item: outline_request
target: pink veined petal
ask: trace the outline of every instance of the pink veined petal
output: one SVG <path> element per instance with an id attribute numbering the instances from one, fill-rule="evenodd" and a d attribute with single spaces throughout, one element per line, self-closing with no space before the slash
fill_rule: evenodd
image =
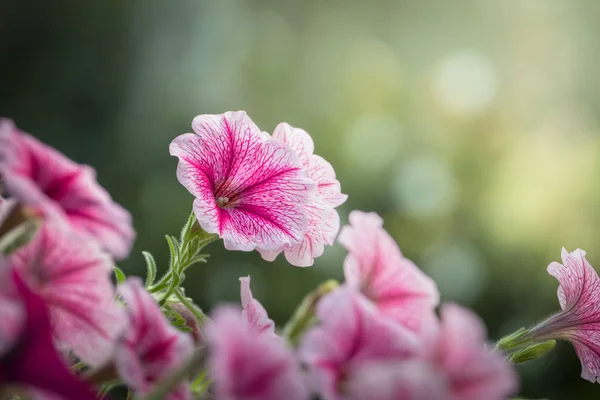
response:
<path id="1" fill-rule="evenodd" d="M 319 380 L 320 392 L 326 399 L 335 399 L 342 395 L 345 381 L 344 371 L 358 367 L 362 364 L 378 360 L 393 360 L 397 362 L 416 356 L 418 349 L 418 343 L 415 336 L 400 325 L 380 316 L 376 309 L 361 294 L 346 286 L 340 288 L 329 294 L 319 302 L 316 312 L 319 324 L 307 332 L 302 340 L 299 350 L 299 356 L 308 365 Z"/>
<path id="2" fill-rule="evenodd" d="M 341 193 L 341 187 L 340 183 L 336 178 L 335 172 L 331 164 L 321 157 L 317 155 L 313 155 L 309 159 L 307 166 L 310 178 L 317 183 L 317 190 L 324 203 L 334 208 L 339 206 L 347 200 L 348 196 Z"/>
<path id="3" fill-rule="evenodd" d="M 54 335 L 61 345 L 74 351 L 82 360 L 91 365 L 99 365 L 111 354 L 116 338 L 123 326 L 124 318 L 122 311 L 114 301 L 114 290 L 111 280 L 113 265 L 109 256 L 98 248 L 95 243 L 80 237 L 61 226 L 48 222 L 42 228 L 31 242 L 8 257 L 8 264 L 19 271 L 25 280 L 44 300 L 49 308 Z"/>
<path id="4" fill-rule="evenodd" d="M 208 325 L 207 331 L 211 348 L 209 364 L 214 382 L 215 396 L 219 399 L 252 400 L 308 400 L 309 394 L 304 384 L 303 377 L 291 351 L 285 345 L 283 341 L 273 335 L 264 335 L 248 329 L 247 325 L 242 319 L 238 310 L 234 308 L 221 307 L 213 312 L 211 321 Z"/>
<path id="5" fill-rule="evenodd" d="M 492 400 L 503 400 L 515 393 L 518 387 L 518 381 L 517 376 L 511 365 L 507 362 L 502 354 L 487 346 L 485 329 L 480 319 L 469 311 L 459 306 L 451 304 L 447 304 L 442 307 L 441 314 L 441 327 L 436 351 L 434 358 L 448 379 L 454 399 L 471 400 L 487 399 Z"/>
<path id="6" fill-rule="evenodd" d="M 0 325 L 0 357 L 10 349 L 18 339 L 19 335 L 24 328 L 26 319 L 26 311 L 24 306 L 20 300 L 11 275 L 11 270 L 4 260 L 0 256 L 0 321 L 3 321 Z"/>
<path id="7" fill-rule="evenodd" d="M 300 128 L 296 128 L 284 122 L 278 124 L 273 133 L 273 138 L 281 141 L 289 145 L 297 155 L 301 162 L 306 166 L 311 155 L 313 155 L 314 149 L 314 142 L 308 133 Z"/>
<path id="8" fill-rule="evenodd" d="M 179 180 L 195 197 L 194 210 L 202 228 L 211 233 L 217 233 L 224 239 L 225 247 L 231 250 L 251 251 L 257 247 L 266 250 L 274 250 L 286 245 L 297 243 L 303 236 L 308 222 L 303 207 L 315 185 L 308 177 L 293 150 L 280 141 L 269 139 L 262 133 L 244 112 L 229 112 L 222 115 L 202 115 L 195 118 L 192 125 L 196 134 L 186 134 L 175 139 L 170 145 L 170 154 L 179 157 L 177 175 Z"/>
<path id="9" fill-rule="evenodd" d="M 119 292 L 126 304 L 129 323 L 123 334 L 119 340 L 116 348 L 115 359 L 117 369 L 124 382 L 133 389 L 138 396 L 142 396 L 148 393 L 156 382 L 172 373 L 184 364 L 194 351 L 192 339 L 188 334 L 176 330 L 166 319 L 152 296 L 145 290 L 140 278 L 130 278 L 118 287 Z M 166 398 L 172 400 L 184 400 L 193 398 L 186 382 L 181 382 Z"/>
<path id="10" fill-rule="evenodd" d="M 0 174 L 9 193 L 20 202 L 38 209 L 49 217 L 65 219 L 79 234 L 90 236 L 116 258 L 123 259 L 128 255 L 135 237 L 130 214 L 122 207 L 113 201 L 107 191 L 97 183 L 94 170 L 89 167 L 77 164 L 54 149 L 40 142 L 36 139 L 18 130 L 10 120 L 2 119 L 0 123 Z"/>
<path id="11" fill-rule="evenodd" d="M 314 258 L 320 257 L 324 251 L 324 240 L 323 236 L 324 216 L 328 210 L 318 199 L 305 206 L 305 210 L 308 218 L 308 225 L 307 230 L 303 238 L 299 243 L 285 247 L 284 253 L 287 261 L 294 266 L 305 267 L 312 266 L 314 262 Z"/>
<path id="12" fill-rule="evenodd" d="M 241 301 L 243 309 L 242 314 L 242 318 L 246 321 L 249 330 L 259 333 L 268 333 L 275 334 L 275 324 L 268 316 L 267 312 L 262 305 L 255 299 L 253 297 L 250 287 L 250 276 L 239 278 L 241 283 Z"/>
<path id="13" fill-rule="evenodd" d="M 360 290 L 377 305 L 381 312 L 401 323 L 413 331 L 420 332 L 429 331 L 435 318 L 433 311 L 439 302 L 439 295 L 435 283 L 418 268 L 414 263 L 403 257 L 395 242 L 383 228 L 381 219 L 377 214 L 352 211 L 349 216 L 351 226 L 342 227 L 338 240 L 349 252 L 344 262 L 344 273 L 347 283 L 351 286 Z"/>
<path id="14" fill-rule="evenodd" d="M 339 213 L 335 209 L 331 209 L 328 213 L 328 217 L 326 217 L 325 222 L 322 229 L 324 243 L 330 246 L 334 244 L 338 234 L 340 230 L 340 220 Z"/>

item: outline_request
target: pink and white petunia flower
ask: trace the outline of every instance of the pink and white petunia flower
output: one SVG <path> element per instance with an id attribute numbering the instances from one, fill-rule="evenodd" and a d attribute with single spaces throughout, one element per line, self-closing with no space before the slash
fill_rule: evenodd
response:
<path id="1" fill-rule="evenodd" d="M 316 316 L 319 323 L 305 334 L 299 348 L 299 356 L 309 367 L 316 391 L 326 400 L 337 400 L 355 397 L 349 382 L 359 378 L 362 368 L 375 362 L 392 362 L 397 363 L 417 357 L 420 350 L 419 343 L 415 335 L 404 327 L 387 318 L 381 316 L 376 308 L 359 292 L 346 286 L 337 289 L 321 299 L 316 308 Z"/>
<path id="2" fill-rule="evenodd" d="M 62 355 L 58 353 L 54 346 L 48 309 L 44 300 L 27 286 L 18 273 L 2 260 L 0 260 L 0 336 L 0 393 L 7 385 L 36 393 L 36 398 L 69 399 L 93 400 L 97 398 L 91 386 L 74 376 L 64 362 Z"/>
<path id="3" fill-rule="evenodd" d="M 249 330 L 259 333 L 264 333 L 275 334 L 275 324 L 268 316 L 267 312 L 260 302 L 254 298 L 250 288 L 250 277 L 240 277 L 241 289 L 241 301 L 243 309 L 242 314 L 242 318 L 247 324 Z"/>
<path id="4" fill-rule="evenodd" d="M 239 309 L 231 307 L 220 307 L 212 313 L 212 321 L 208 323 L 207 330 L 211 349 L 210 353 L 209 366 L 214 380 L 215 400 L 309 400 L 309 394 L 305 384 L 303 376 L 291 350 L 286 347 L 284 342 L 273 335 L 266 335 L 251 329 L 240 315 Z"/>
<path id="5" fill-rule="evenodd" d="M 79 236 L 65 226 L 46 222 L 30 243 L 11 254 L 7 260 L 8 264 L 20 273 L 24 280 L 36 294 L 43 298 L 49 310 L 54 335 L 59 344 L 65 349 L 71 350 L 87 364 L 98 365 L 109 357 L 125 321 L 122 311 L 114 301 L 115 293 L 111 278 L 114 265 L 109 255 L 100 249 L 95 242 Z"/>
<path id="6" fill-rule="evenodd" d="M 347 195 L 341 193 L 341 186 L 330 163 L 321 157 L 314 154 L 314 144 L 312 139 L 306 131 L 292 126 L 286 123 L 280 123 L 275 129 L 272 137 L 289 145 L 295 152 L 309 176 L 317 185 L 317 190 L 311 194 L 309 201 L 304 207 L 308 218 L 308 228 L 302 240 L 298 243 L 271 250 L 259 250 L 263 258 L 268 261 L 272 261 L 283 251 L 287 261 L 296 266 L 310 266 L 314 264 L 314 259 L 322 255 L 325 245 L 333 245 L 340 227 L 339 215 L 335 209 L 346 201 Z"/>
<path id="7" fill-rule="evenodd" d="M 361 365 L 345 385 L 347 395 L 343 400 L 358 400 L 367 398 L 371 400 L 431 400 L 435 399 L 452 400 L 504 400 L 516 392 L 518 384 L 516 375 L 510 364 L 504 359 L 503 355 L 495 351 L 485 343 L 486 337 L 485 330 L 480 320 L 472 312 L 455 305 L 443 305 L 441 313 L 441 324 L 434 339 L 426 345 L 416 357 L 399 362 L 373 362 Z"/>
<path id="8" fill-rule="evenodd" d="M 349 216 L 350 225 L 343 227 L 338 240 L 349 252 L 344 262 L 344 272 L 346 283 L 360 291 L 368 298 L 375 303 L 381 312 L 416 332 L 422 333 L 435 325 L 436 317 L 434 311 L 439 302 L 439 294 L 435 282 L 421 271 L 414 263 L 404 257 L 394 240 L 383 228 L 383 221 L 377 214 L 352 211 Z"/>
<path id="9" fill-rule="evenodd" d="M 59 219 L 70 224 L 77 232 L 94 238 L 106 250 L 119 260 L 129 255 L 135 235 L 132 225 L 131 216 L 126 210 L 112 200 L 108 192 L 97 183 L 95 173 L 91 167 L 77 164 L 52 148 L 16 128 L 12 121 L 0 118 L 0 174 L 2 182 L 9 194 L 21 203 L 33 207 L 50 218 Z"/>
<path id="10" fill-rule="evenodd" d="M 215 115 L 200 115 L 193 120 L 192 127 L 195 133 L 184 134 L 174 139 L 170 145 L 170 154 L 179 158 L 177 173 L 178 180 L 195 197 L 193 208 L 198 221 L 204 231 L 217 234 L 223 239 L 226 249 L 248 251 L 258 248 L 271 250 L 298 243 L 306 232 L 308 221 L 304 207 L 316 185 L 308 176 L 294 151 L 287 145 L 270 137 L 259 129 L 244 111 Z"/>
<path id="11" fill-rule="evenodd" d="M 531 329 L 529 336 L 536 341 L 542 341 L 552 339 L 563 339 L 571 342 L 574 347 L 582 365 L 582 378 L 594 382 L 600 382 L 600 279 L 597 273 L 585 257 L 586 252 L 578 248 L 571 253 L 563 248 L 561 253 L 563 263 L 553 262 L 547 268 L 549 274 L 555 277 L 559 282 L 557 293 L 562 311 L 552 316 Z"/>
<path id="12" fill-rule="evenodd" d="M 142 281 L 138 278 L 130 278 L 124 283 L 119 285 L 118 291 L 126 305 L 129 323 L 117 344 L 115 354 L 115 363 L 120 377 L 134 392 L 138 396 L 145 396 L 160 379 L 165 377 L 179 369 L 193 354 L 194 349 L 191 336 L 174 328 L 164 316 L 155 300 L 144 288 Z M 191 399 L 191 393 L 186 382 L 180 382 L 168 396 L 169 400 Z"/>

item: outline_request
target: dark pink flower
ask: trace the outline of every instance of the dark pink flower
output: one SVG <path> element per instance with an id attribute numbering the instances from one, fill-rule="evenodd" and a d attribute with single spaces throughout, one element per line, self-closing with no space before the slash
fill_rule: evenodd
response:
<path id="1" fill-rule="evenodd" d="M 529 335 L 536 341 L 542 341 L 552 339 L 562 339 L 570 341 L 573 345 L 582 364 L 582 378 L 594 382 L 600 382 L 600 279 L 597 273 L 585 257 L 585 251 L 578 249 L 569 254 L 563 247 L 561 256 L 563 263 L 553 262 L 547 268 L 549 274 L 555 277 L 559 282 L 557 294 L 562 311 L 552 316 L 532 329 Z"/>
<path id="2" fill-rule="evenodd" d="M 124 283 L 119 286 L 118 291 L 125 303 L 129 319 L 129 323 L 122 336 L 117 343 L 115 354 L 115 363 L 121 379 L 139 396 L 143 396 L 149 392 L 155 383 L 182 367 L 187 360 L 192 357 L 194 349 L 191 336 L 174 328 L 164 316 L 153 297 L 145 290 L 142 281 L 137 278 L 130 278 Z M 186 382 L 181 382 L 169 395 L 166 399 L 175 400 L 191 399 L 191 393 Z"/>
<path id="3" fill-rule="evenodd" d="M 0 393 L 5 385 L 18 386 L 28 390 L 41 391 L 48 394 L 53 398 L 92 400 L 96 399 L 95 393 L 87 383 L 81 381 L 72 374 L 54 347 L 48 311 L 43 299 L 28 288 L 17 272 L 9 268 L 7 264 L 0 260 L 0 319 L 2 323 L 0 327 Z"/>
<path id="4" fill-rule="evenodd" d="M 343 226 L 338 240 L 349 252 L 344 263 L 344 273 L 347 284 L 361 291 L 368 298 L 374 302 L 383 314 L 392 318 L 412 330 L 421 333 L 435 325 L 434 309 L 440 300 L 436 284 L 413 263 L 402 256 L 400 250 L 392 238 L 383 228 L 383 221 L 377 214 L 354 211 L 349 214 L 350 226 Z"/>
<path id="5" fill-rule="evenodd" d="M 354 398 L 348 382 L 358 379 L 363 366 L 376 362 L 392 361 L 396 363 L 416 357 L 419 351 L 419 344 L 415 335 L 404 327 L 387 318 L 381 316 L 376 308 L 360 293 L 349 287 L 341 287 L 324 297 L 317 305 L 316 314 L 319 323 L 306 333 L 301 342 L 299 353 L 301 359 L 309 366 L 317 390 L 324 399 L 331 400 Z"/>
<path id="6" fill-rule="evenodd" d="M 193 120 L 192 127 L 195 132 L 182 135 L 173 140 L 170 146 L 170 154 L 179 158 L 177 173 L 178 180 L 195 196 L 193 208 L 200 226 L 208 233 L 215 233 L 223 238 L 226 249 L 249 251 L 258 247 L 269 250 L 297 243 L 302 239 L 306 231 L 308 222 L 304 207 L 315 184 L 310 180 L 293 150 L 282 142 L 269 138 L 268 134 L 261 132 L 244 111 L 214 115 L 200 115 Z"/>
<path id="7" fill-rule="evenodd" d="M 33 291 L 43 299 L 49 310 L 54 336 L 64 349 L 72 349 L 77 356 L 90 365 L 98 365 L 111 355 L 116 338 L 123 326 L 124 318 L 122 311 L 114 301 L 115 292 L 111 279 L 113 264 L 109 255 L 101 250 L 94 242 L 79 236 L 69 229 L 50 222 L 45 223 L 30 243 L 10 255 L 7 261 L 11 267 L 18 271 Z"/>
<path id="8" fill-rule="evenodd" d="M 339 230 L 339 215 L 335 209 L 346 201 L 347 195 L 341 193 L 341 187 L 331 164 L 321 157 L 314 154 L 314 144 L 309 134 L 301 129 L 293 127 L 286 123 L 281 123 L 276 128 L 272 137 L 289 145 L 295 152 L 309 176 L 317 185 L 317 191 L 311 194 L 308 202 L 304 206 L 308 221 L 307 231 L 299 243 L 285 245 L 278 249 L 268 250 L 260 250 L 261 254 L 265 260 L 272 261 L 283 251 L 287 261 L 296 266 L 310 266 L 314 263 L 314 259 L 322 255 L 324 250 L 324 246 L 333 244 Z"/>
<path id="9" fill-rule="evenodd" d="M 242 318 L 247 324 L 249 330 L 259 333 L 266 333 L 275 334 L 275 324 L 268 316 L 267 312 L 260 302 L 253 297 L 250 287 L 250 276 L 240 278 L 241 286 L 241 301 L 243 309 L 242 314 Z"/>
<path id="10" fill-rule="evenodd" d="M 0 175 L 8 193 L 22 203 L 34 207 L 51 218 L 56 218 L 68 222 L 78 233 L 88 235 L 98 241 L 103 248 L 119 259 L 125 258 L 130 252 L 135 235 L 129 213 L 113 201 L 108 193 L 97 183 L 94 170 L 90 167 L 77 164 L 54 149 L 40 142 L 31 136 L 18 130 L 10 120 L 0 118 Z"/>
<path id="11" fill-rule="evenodd" d="M 219 400 L 307 400 L 309 396 L 299 367 L 290 349 L 286 347 L 283 341 L 273 335 L 266 335 L 249 328 L 236 308 L 222 307 L 214 311 L 212 320 L 208 326 L 208 333 L 211 349 L 209 364 L 215 384 L 215 398 Z"/>

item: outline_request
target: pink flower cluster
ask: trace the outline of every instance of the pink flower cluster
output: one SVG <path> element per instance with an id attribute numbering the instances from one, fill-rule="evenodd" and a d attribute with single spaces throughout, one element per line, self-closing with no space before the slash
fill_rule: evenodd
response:
<path id="1" fill-rule="evenodd" d="M 382 228 L 382 221 L 378 216 L 355 211 L 350 214 L 351 225 L 343 228 L 339 240 L 350 250 L 345 262 L 346 283 L 320 300 L 316 310 L 317 324 L 306 332 L 295 355 L 306 368 L 302 373 L 295 362 L 293 349 L 285 346 L 283 340 L 273 333 L 273 325 L 265 310 L 251 295 L 248 278 L 242 278 L 242 312 L 227 308 L 217 310 L 210 325 L 211 365 L 218 399 L 309 399 L 309 390 L 327 400 L 357 399 L 386 400 L 422 400 L 445 399 L 452 400 L 505 399 L 517 390 L 516 374 L 503 355 L 487 346 L 483 323 L 468 310 L 453 304 L 443 305 L 439 321 L 433 310 L 440 300 L 435 284 L 412 263 L 403 257 L 393 240 Z"/>
<path id="2" fill-rule="evenodd" d="M 322 158 L 314 154 L 314 145 L 310 136 L 304 131 L 283 123 L 277 126 L 272 137 L 258 128 L 245 112 L 239 111 L 216 115 L 200 115 L 193 120 L 192 127 L 195 133 L 190 133 L 179 136 L 170 144 L 170 154 L 179 158 L 177 174 L 179 180 L 195 198 L 193 208 L 200 225 L 205 232 L 218 234 L 223 239 L 226 249 L 248 251 L 257 249 L 265 260 L 273 261 L 282 251 L 289 263 L 298 266 L 311 266 L 314 259 L 323 253 L 325 244 L 332 245 L 339 229 L 339 216 L 335 208 L 343 203 L 347 196 L 341 193 L 340 184 L 331 165 Z"/>

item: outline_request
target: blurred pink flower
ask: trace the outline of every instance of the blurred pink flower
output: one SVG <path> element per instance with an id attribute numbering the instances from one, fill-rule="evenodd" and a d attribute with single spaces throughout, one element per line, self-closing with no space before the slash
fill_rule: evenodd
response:
<path id="1" fill-rule="evenodd" d="M 139 278 L 130 278 L 124 283 L 119 286 L 118 291 L 125 303 L 129 321 L 128 325 L 117 343 L 115 354 L 115 363 L 121 379 L 139 396 L 143 396 L 149 392 L 155 383 L 180 368 L 193 354 L 194 349 L 191 336 L 174 328 L 164 316 L 154 299 L 144 288 L 143 284 Z M 191 399 L 191 393 L 186 382 L 181 382 L 167 398 L 171 400 Z"/>
<path id="2" fill-rule="evenodd" d="M 286 258 L 292 265 L 305 267 L 313 265 L 315 259 L 323 254 L 325 244 L 332 245 L 338 233 L 340 224 L 339 215 L 335 209 L 346 201 L 347 195 L 341 193 L 341 186 L 330 163 L 321 157 L 314 154 L 314 144 L 312 139 L 306 131 L 292 126 L 286 123 L 280 123 L 275 129 L 272 137 L 287 144 L 293 149 L 311 178 L 317 185 L 317 191 L 311 194 L 309 202 L 304 206 L 308 219 L 308 228 L 302 240 L 298 243 L 284 246 L 280 249 L 270 250 L 260 250 L 261 254 L 265 260 L 273 261 L 282 250 Z"/>
<path id="3" fill-rule="evenodd" d="M 275 334 L 275 324 L 268 316 L 267 312 L 258 300 L 254 299 L 250 287 L 250 276 L 240 278 L 241 286 L 241 301 L 243 309 L 242 314 L 242 318 L 247 324 L 249 330 L 259 333 L 266 333 Z"/>
<path id="4" fill-rule="evenodd" d="M 241 317 L 238 308 L 220 307 L 213 314 L 213 318 L 207 327 L 211 350 L 209 364 L 215 387 L 215 400 L 308 400 L 309 396 L 301 371 L 291 351 L 285 346 L 284 342 L 273 335 L 265 335 L 250 329 Z"/>
<path id="5" fill-rule="evenodd" d="M 436 317 L 434 311 L 439 302 L 439 294 L 435 282 L 427 276 L 413 263 L 402 255 L 399 248 L 392 238 L 383 228 L 383 221 L 377 214 L 352 211 L 349 216 L 350 225 L 343 227 L 338 240 L 349 252 L 344 262 L 344 272 L 346 283 L 360 291 L 368 298 L 374 302 L 383 314 L 392 318 L 415 332 L 422 333 L 435 325 Z"/>
<path id="6" fill-rule="evenodd" d="M 199 115 L 193 121 L 192 126 L 195 134 L 188 133 L 175 138 L 170 145 L 170 154 L 179 158 L 177 173 L 178 180 L 196 197 L 193 208 L 200 226 L 208 233 L 216 233 L 223 239 L 226 249 L 248 251 L 258 248 L 269 250 L 297 243 L 302 239 L 306 231 L 308 222 L 304 207 L 315 184 L 310 180 L 293 150 L 282 142 L 272 139 L 258 128 L 245 112 L 239 111 L 216 115 Z"/>
<path id="7" fill-rule="evenodd" d="M 90 167 L 77 164 L 52 148 L 16 128 L 11 120 L 0 119 L 0 176 L 9 194 L 21 203 L 31 206 L 50 217 L 67 221 L 78 233 L 91 236 L 117 259 L 123 259 L 129 254 L 135 236 L 130 215 L 124 208 L 112 201 L 108 192 L 97 183 L 94 170 Z"/>
<path id="8" fill-rule="evenodd" d="M 87 364 L 94 365 L 101 364 L 111 354 L 115 341 L 123 326 L 124 318 L 122 311 L 114 301 L 114 289 L 111 279 L 113 264 L 109 255 L 101 250 L 94 242 L 79 236 L 66 227 L 50 222 L 45 223 L 30 243 L 11 254 L 7 260 L 10 266 L 18 271 L 34 292 L 43 298 L 49 310 L 54 336 L 65 349 L 70 349 Z"/>
<path id="9" fill-rule="evenodd" d="M 23 389 L 46 393 L 42 398 L 47 397 L 68 399 L 95 400 L 96 396 L 91 387 L 86 383 L 75 377 L 64 363 L 62 358 L 55 349 L 52 337 L 48 310 L 42 298 L 30 290 L 22 280 L 17 272 L 9 267 L 4 261 L 0 259 L 0 319 L 2 323 L 0 327 L 0 393 L 5 385 L 18 386 Z"/>
<path id="10" fill-rule="evenodd" d="M 539 324 L 531 330 L 529 335 L 537 341 L 542 341 L 552 339 L 561 339 L 571 341 L 582 364 L 582 378 L 594 382 L 600 382 L 600 279 L 597 273 L 585 257 L 586 252 L 578 248 L 570 254 L 564 247 L 561 254 L 563 263 L 553 262 L 547 268 L 549 274 L 555 277 L 559 282 L 557 293 L 562 311 L 552 316 Z"/>
<path id="11" fill-rule="evenodd" d="M 374 306 L 360 293 L 349 287 L 341 287 L 321 299 L 316 308 L 316 315 L 319 323 L 305 334 L 300 344 L 299 357 L 309 366 L 311 375 L 314 379 L 315 388 L 324 399 L 329 400 L 356 398 L 351 392 L 352 386 L 348 386 L 350 382 L 359 377 L 359 372 L 364 365 L 369 365 L 373 362 L 393 361 L 397 363 L 418 356 L 419 344 L 414 334 L 402 326 L 387 318 L 382 317 Z"/>
<path id="12" fill-rule="evenodd" d="M 472 312 L 455 305 L 443 305 L 441 313 L 442 322 L 433 341 L 422 348 L 418 356 L 400 362 L 384 361 L 377 361 L 364 364 L 354 371 L 353 376 L 345 385 L 346 393 L 343 400 L 359 400 L 363 399 L 378 400 L 503 400 L 516 392 L 518 384 L 516 375 L 511 366 L 501 354 L 486 346 L 485 330 L 480 320 Z"/>

